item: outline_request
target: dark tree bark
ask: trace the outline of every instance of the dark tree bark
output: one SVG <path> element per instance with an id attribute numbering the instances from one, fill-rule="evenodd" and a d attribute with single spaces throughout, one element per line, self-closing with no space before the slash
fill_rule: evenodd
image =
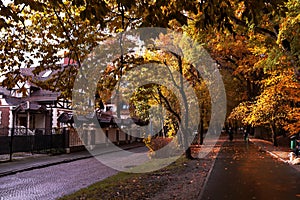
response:
<path id="1" fill-rule="evenodd" d="M 270 127 L 271 129 L 272 135 L 272 139 L 273 145 L 277 147 L 278 145 L 277 139 L 277 135 L 276 128 L 274 122 L 272 122 Z"/>
<path id="2" fill-rule="evenodd" d="M 185 151 L 185 157 L 188 159 L 195 159 L 192 157 L 192 153 L 190 145 Z"/>

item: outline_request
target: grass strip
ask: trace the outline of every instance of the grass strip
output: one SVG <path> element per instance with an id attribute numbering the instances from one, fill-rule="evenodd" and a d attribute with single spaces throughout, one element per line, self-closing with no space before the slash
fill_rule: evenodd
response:
<path id="1" fill-rule="evenodd" d="M 82 189 L 72 194 L 60 198 L 60 200 L 83 200 L 90 199 L 88 200 L 99 199 L 145 199 L 153 197 L 156 193 L 163 190 L 166 185 L 170 183 L 169 177 L 171 174 L 178 173 L 183 169 L 188 159 L 181 157 L 169 166 L 153 172 L 145 173 L 138 174 L 132 173 L 119 172 L 118 174 L 114 175 L 92 185 Z"/>

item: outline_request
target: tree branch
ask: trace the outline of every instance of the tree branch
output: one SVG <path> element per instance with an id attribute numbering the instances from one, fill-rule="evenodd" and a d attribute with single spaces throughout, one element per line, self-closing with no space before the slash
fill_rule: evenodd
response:
<path id="1" fill-rule="evenodd" d="M 254 30 L 259 33 L 265 35 L 266 35 L 274 39 L 277 39 L 276 33 L 267 29 L 259 27 L 254 27 Z M 238 25 L 245 27 L 248 27 L 248 25 L 246 24 L 247 23 L 233 16 L 229 17 Z"/>
<path id="2" fill-rule="evenodd" d="M 170 104 L 170 103 L 167 98 L 163 95 L 159 87 L 157 87 L 157 90 L 159 95 L 163 100 L 166 106 L 167 110 L 173 114 L 177 119 L 179 122 L 180 124 L 181 122 L 181 118 L 179 114 L 175 111 L 174 110 Z"/>

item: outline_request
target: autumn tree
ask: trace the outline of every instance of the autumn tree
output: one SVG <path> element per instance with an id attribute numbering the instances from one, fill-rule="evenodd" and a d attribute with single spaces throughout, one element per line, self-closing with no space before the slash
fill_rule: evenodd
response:
<path id="1" fill-rule="evenodd" d="M 241 81 L 239 83 L 246 93 L 240 93 L 242 103 L 230 115 L 253 127 L 263 125 L 268 125 L 272 133 L 273 142 L 276 146 L 276 132 L 284 127 L 294 127 L 294 125 L 287 126 L 282 124 L 290 123 L 294 124 L 298 118 L 294 111 L 298 109 L 297 95 L 293 88 L 297 87 L 297 78 L 299 81 L 299 54 L 298 29 L 299 1 L 274 1 L 270 2 L 262 1 L 251 2 L 241 1 L 223 1 L 216 4 L 216 1 L 206 1 L 200 2 L 199 9 L 202 11 L 196 19 L 193 26 L 198 29 L 198 35 L 205 33 L 211 36 L 210 41 L 206 41 L 207 44 L 214 44 L 208 46 L 212 55 L 226 72 L 233 71 L 232 76 Z M 294 134 L 296 130 L 286 129 L 290 134 Z M 282 95 L 286 90 L 291 90 L 288 95 Z M 273 86 L 270 85 L 270 80 L 273 80 Z M 292 85 L 291 89 L 287 86 Z"/>
<path id="2" fill-rule="evenodd" d="M 123 55 L 124 51 L 122 32 L 141 27 L 163 27 L 186 32 L 194 39 L 203 44 L 210 54 L 217 62 L 222 73 L 227 87 L 230 110 L 243 100 L 244 104 L 257 105 L 255 110 L 264 109 L 258 106 L 257 102 L 263 102 L 267 95 L 276 94 L 270 85 L 266 86 L 267 80 L 280 78 L 279 85 L 287 85 L 288 80 L 282 81 L 284 77 L 299 81 L 299 16 L 300 4 L 298 0 L 254 1 L 219 0 L 197 1 L 144 1 L 112 0 L 106 1 L 102 0 L 54 1 L 18 0 L 11 3 L 0 2 L 1 15 L 0 20 L 1 35 L 0 42 L 2 47 L 0 58 L 1 63 L 0 70 L 1 74 L 5 79 L 1 84 L 11 89 L 19 81 L 23 82 L 27 80 L 35 82 L 43 88 L 61 92 L 63 97 L 70 98 L 75 77 L 82 68 L 81 64 L 89 55 L 92 50 L 108 38 L 114 37 L 119 32 L 119 44 L 121 51 L 119 57 L 107 68 L 114 68 L 106 76 L 99 85 L 101 92 L 98 96 L 104 100 L 110 96 L 109 91 L 117 83 L 117 79 L 123 76 L 123 72 L 136 66 L 128 63 L 142 64 L 146 59 L 132 55 Z M 293 100 L 286 96 L 282 99 L 276 97 L 274 104 L 286 105 L 281 102 L 291 102 L 290 111 L 286 114 L 285 125 L 291 133 L 297 132 L 297 124 L 299 117 L 296 113 L 299 106 L 295 92 L 298 87 L 295 81 L 294 89 L 290 88 Z M 33 66 L 36 65 L 35 74 L 48 69 L 55 71 L 53 78 L 41 83 L 33 77 L 25 77 L 20 75 L 20 68 Z M 63 55 L 69 57 L 71 61 L 76 61 L 76 65 L 71 62 L 67 66 L 56 65 Z M 179 62 L 167 65 L 172 66 L 179 66 Z M 198 80 L 187 76 L 188 81 Z M 268 123 L 267 117 L 263 117 L 264 123 Z M 182 74 L 187 75 L 183 67 Z M 153 37 L 157 37 L 158 33 L 154 33 Z M 279 87 L 280 92 L 285 87 Z M 282 124 L 275 120 L 275 124 Z"/>
<path id="3" fill-rule="evenodd" d="M 72 81 L 70 74 L 74 74 L 74 70 L 66 72 L 57 65 L 57 61 L 60 59 L 59 52 L 68 51 L 68 57 L 76 61 L 78 66 L 84 60 L 90 51 L 102 41 L 116 33 L 140 27 L 156 26 L 161 27 L 169 27 L 169 22 L 173 20 L 182 25 L 187 23 L 187 17 L 182 11 L 193 7 L 193 2 L 187 1 L 183 1 L 179 3 L 171 0 L 158 2 L 154 1 L 130 1 L 122 0 L 100 1 L 91 0 L 69 1 L 51 1 L 19 0 L 8 4 L 1 1 L 0 5 L 1 11 L 1 18 L 0 22 L 2 51 L 1 62 L 1 73 L 5 75 L 7 80 L 2 85 L 10 87 L 18 81 L 23 81 L 18 75 L 20 67 L 33 67 L 33 60 L 38 60 L 38 68 L 33 72 L 36 74 L 46 69 L 52 69 L 59 70 L 60 73 L 55 75 L 54 80 L 50 80 L 47 84 L 40 84 L 50 90 L 66 89 L 65 83 L 70 83 L 70 86 L 63 96 L 70 96 Z M 67 82 L 59 82 L 65 80 Z"/>

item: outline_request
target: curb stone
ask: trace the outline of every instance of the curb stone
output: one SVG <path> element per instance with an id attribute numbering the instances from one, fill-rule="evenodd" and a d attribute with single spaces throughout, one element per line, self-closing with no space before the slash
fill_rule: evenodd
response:
<path id="1" fill-rule="evenodd" d="M 224 140 L 220 145 L 220 147 L 218 147 L 218 150 L 215 156 L 215 159 L 213 159 L 213 162 L 210 169 L 209 170 L 206 177 L 205 178 L 204 183 L 203 183 L 200 191 L 198 195 L 198 198 L 201 199 L 202 199 L 203 193 L 204 193 L 204 189 L 206 186 L 208 182 L 210 176 L 214 167 L 216 161 L 222 147 L 224 143 Z"/>
<path id="2" fill-rule="evenodd" d="M 282 158 L 278 155 L 269 150 L 263 148 L 259 145 L 254 142 L 251 141 L 251 138 L 250 141 L 260 149 L 258 150 L 265 152 L 269 154 L 273 157 L 284 163 L 285 163 L 292 167 L 296 170 L 300 172 L 300 165 L 293 165 L 288 161 L 290 160 L 286 160 Z"/>
<path id="3" fill-rule="evenodd" d="M 290 164 L 288 160 L 285 160 L 283 159 L 279 156 L 275 154 L 270 151 L 261 149 L 261 151 L 263 151 L 269 154 L 273 157 L 281 161 L 282 162 L 283 162 L 294 168 L 296 170 L 300 172 L 300 165 L 297 166 L 297 165 Z"/>

